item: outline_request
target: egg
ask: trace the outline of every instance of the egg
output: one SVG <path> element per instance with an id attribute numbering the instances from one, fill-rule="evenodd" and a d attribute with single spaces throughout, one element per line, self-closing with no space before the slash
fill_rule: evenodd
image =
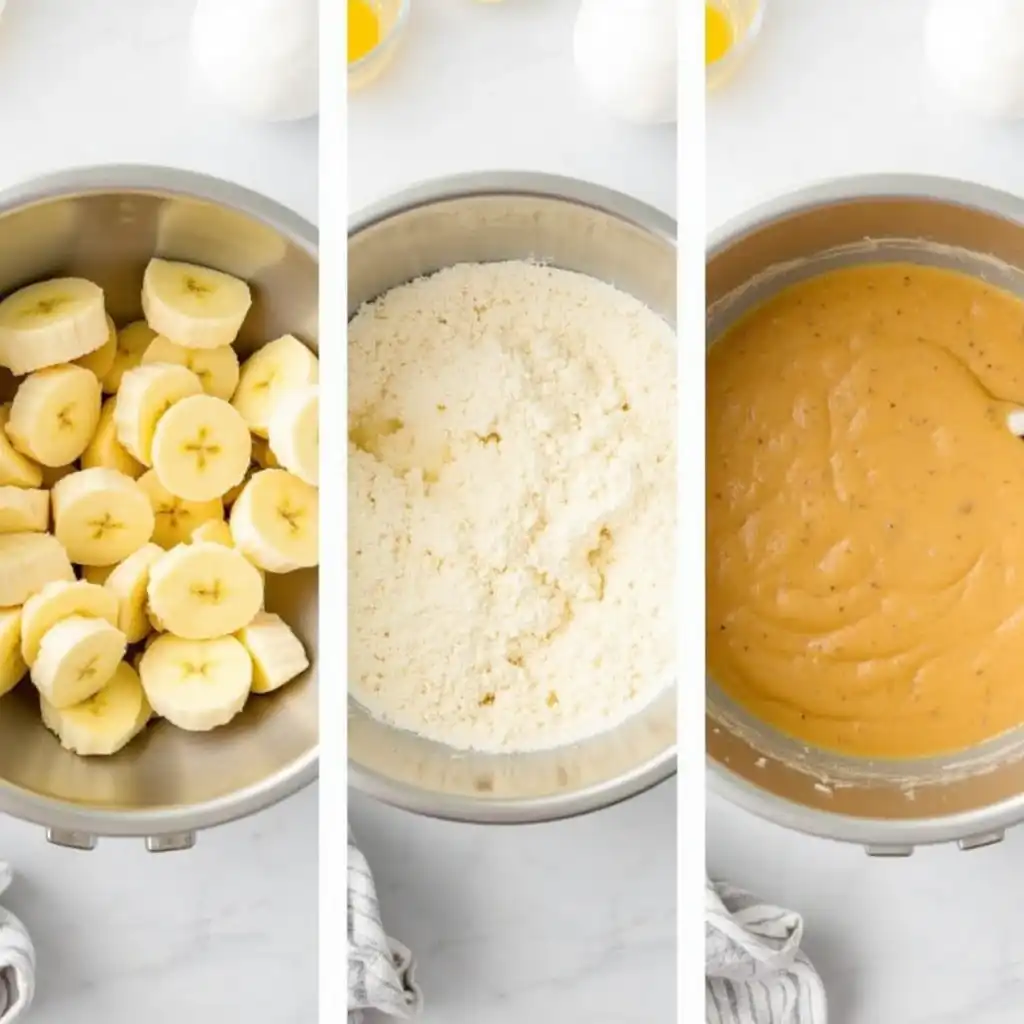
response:
<path id="1" fill-rule="evenodd" d="M 677 53 L 676 0 L 582 0 L 576 19 L 574 34 L 574 57 L 577 73 L 585 91 L 616 117 L 638 124 L 674 123 L 677 116 Z"/>
<path id="2" fill-rule="evenodd" d="M 1024 0 L 932 0 L 926 16 L 925 35 L 926 60 L 930 74 L 941 91 L 963 109 L 986 117 L 1009 118 L 1024 117 Z"/>

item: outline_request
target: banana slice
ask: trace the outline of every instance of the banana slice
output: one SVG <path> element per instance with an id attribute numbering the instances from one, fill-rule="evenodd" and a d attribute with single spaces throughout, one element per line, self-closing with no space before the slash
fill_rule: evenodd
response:
<path id="1" fill-rule="evenodd" d="M 71 474 L 60 481 L 52 491 L 54 533 L 64 546 L 72 560 L 81 565 L 108 565 L 121 562 L 151 539 L 155 528 L 155 515 L 147 493 L 131 478 L 115 470 L 100 468 L 91 468 Z"/>
<path id="2" fill-rule="evenodd" d="M 206 501 L 216 499 L 243 480 L 250 463 L 252 438 L 242 416 L 226 401 L 203 394 L 184 398 L 169 409 L 160 419 L 154 432 L 151 450 L 153 468 L 161 484 L 173 494 L 190 501 Z"/>
<path id="3" fill-rule="evenodd" d="M 156 518 L 156 525 L 151 539 L 162 548 L 169 549 L 179 544 L 189 542 L 192 533 L 198 525 L 207 521 L 224 519 L 223 503 L 218 499 L 202 502 L 190 502 L 171 494 L 159 481 L 155 472 L 151 469 L 138 479 L 138 484 L 148 496 Z"/>
<path id="4" fill-rule="evenodd" d="M 86 700 L 102 689 L 111 678 L 124 655 L 127 646 L 124 634 L 104 619 L 81 616 L 71 616 L 60 621 L 43 635 L 36 660 L 30 670 L 32 681 L 46 700 L 56 708 L 66 708 Z"/>
<path id="5" fill-rule="evenodd" d="M 208 520 L 195 528 L 191 535 L 191 543 L 204 542 L 217 543 L 229 547 L 233 547 L 234 543 L 230 528 L 225 520 Z"/>
<path id="6" fill-rule="evenodd" d="M 268 431 L 270 449 L 280 466 L 312 486 L 318 486 L 319 450 L 318 385 L 309 385 L 283 393 L 271 413 Z"/>
<path id="7" fill-rule="evenodd" d="M 156 619 L 166 631 L 184 639 L 208 639 L 234 633 L 250 622 L 261 608 L 263 600 L 263 583 L 258 571 L 237 549 L 209 541 L 176 546 L 151 566 L 148 587 L 148 605 Z"/>
<path id="8" fill-rule="evenodd" d="M 103 345 L 86 355 L 72 361 L 76 364 L 94 373 L 98 379 L 102 380 L 110 371 L 113 365 L 117 349 L 117 330 L 112 318 L 108 314 L 106 318 L 108 333 Z"/>
<path id="9" fill-rule="evenodd" d="M 318 360 L 315 354 L 293 335 L 285 335 L 259 348 L 242 366 L 239 383 L 232 401 L 247 423 L 251 431 L 261 437 L 267 437 L 271 415 L 281 396 L 292 389 L 318 383 Z"/>
<path id="10" fill-rule="evenodd" d="M 115 394 L 119 389 L 124 373 L 140 365 L 143 355 L 156 335 L 145 321 L 136 321 L 122 328 L 117 334 L 116 349 L 110 370 L 102 377 L 102 390 L 108 394 Z"/>
<path id="11" fill-rule="evenodd" d="M 191 731 L 205 731 L 227 724 L 243 709 L 250 691 L 253 671 L 252 662 L 245 648 L 235 637 L 227 636 L 205 640 L 187 640 L 166 634 L 157 638 L 144 652 L 139 664 L 142 685 L 155 712 L 179 728 Z"/>
<path id="12" fill-rule="evenodd" d="M 100 383 L 92 372 L 72 364 L 48 368 L 32 373 L 20 384 L 13 400 L 5 430 L 16 449 L 36 462 L 49 467 L 65 466 L 81 456 L 95 432 L 99 420 L 101 399 Z"/>
<path id="13" fill-rule="evenodd" d="M 11 691 L 27 673 L 28 667 L 22 656 L 20 640 L 22 608 L 17 608 L 0 609 L 0 697 Z"/>
<path id="14" fill-rule="evenodd" d="M 9 421 L 11 403 L 0 406 L 0 485 L 11 485 L 20 487 L 37 488 L 43 483 L 44 473 L 40 466 L 15 449 L 6 432 L 6 426 Z"/>
<path id="15" fill-rule="evenodd" d="M 32 595 L 41 591 L 46 584 L 55 581 L 75 581 L 75 575 L 66 550 L 56 537 L 43 533 L 0 534 L 0 607 L 7 608 L 23 605 Z"/>
<path id="16" fill-rule="evenodd" d="M 39 592 L 28 599 L 23 606 L 21 624 L 21 655 L 30 667 L 37 659 L 42 638 L 57 623 L 72 616 L 78 616 L 104 619 L 113 626 L 118 627 L 118 600 L 116 596 L 101 586 L 85 581 L 56 581 L 46 585 Z"/>
<path id="17" fill-rule="evenodd" d="M 151 717 L 152 711 L 136 671 L 127 662 L 121 661 L 106 685 L 91 697 L 80 703 L 61 709 L 54 706 L 44 696 L 40 697 L 42 721 L 57 737 L 64 748 L 81 756 L 110 756 L 121 750 L 143 730 Z"/>
<path id="18" fill-rule="evenodd" d="M 202 388 L 198 377 L 184 367 L 170 364 L 151 364 L 126 371 L 123 375 L 115 409 L 114 420 L 118 440 L 131 455 L 144 465 L 151 466 L 151 449 L 154 431 L 161 417 L 177 402 L 187 397 L 202 394 Z"/>
<path id="19" fill-rule="evenodd" d="M 252 303 L 249 286 L 245 282 L 218 271 L 191 264 L 152 259 L 146 269 L 143 282 L 142 303 L 147 323 L 158 333 L 181 346 L 198 349 L 211 349 L 233 344 Z"/>
<path id="20" fill-rule="evenodd" d="M 142 364 L 160 363 L 182 365 L 197 375 L 205 393 L 213 397 L 230 400 L 238 384 L 240 373 L 239 359 L 233 347 L 228 345 L 210 349 L 198 349 L 181 346 L 158 334 L 146 350 L 142 359 Z"/>
<path id="21" fill-rule="evenodd" d="M 0 302 L 0 360 L 16 375 L 24 375 L 33 371 L 71 361 L 99 349 L 107 341 L 108 329 L 102 288 L 82 278 L 61 278 L 37 283 L 21 289 Z"/>
<path id="22" fill-rule="evenodd" d="M 165 554 L 164 549 L 153 543 L 147 543 L 114 568 L 104 584 L 106 590 L 116 599 L 118 607 L 116 626 L 126 635 L 128 643 L 136 643 L 144 639 L 151 631 L 151 626 L 147 613 L 147 591 L 152 565 Z"/>
<path id="23" fill-rule="evenodd" d="M 248 482 L 231 510 L 230 525 L 236 547 L 257 566 L 270 572 L 285 573 L 319 564 L 318 512 L 318 490 L 285 470 L 269 469 L 257 472 Z"/>
<path id="24" fill-rule="evenodd" d="M 103 585 L 106 580 L 116 567 L 116 565 L 100 566 L 87 566 L 81 566 L 81 577 L 88 582 Z"/>
<path id="25" fill-rule="evenodd" d="M 252 693 L 267 693 L 277 689 L 299 676 L 309 667 L 309 661 L 302 643 L 287 624 L 277 614 L 260 612 L 250 623 L 236 634 L 252 658 L 253 668 Z"/>
<path id="26" fill-rule="evenodd" d="M 10 486 L 0 486 L 0 533 L 33 532 L 45 533 L 48 529 L 50 500 L 48 491 Z"/>
<path id="27" fill-rule="evenodd" d="M 135 480 L 145 472 L 145 467 L 129 454 L 117 439 L 115 417 L 117 398 L 113 395 L 104 402 L 95 434 L 82 454 L 81 463 L 83 468 L 107 468 L 116 470 Z"/>

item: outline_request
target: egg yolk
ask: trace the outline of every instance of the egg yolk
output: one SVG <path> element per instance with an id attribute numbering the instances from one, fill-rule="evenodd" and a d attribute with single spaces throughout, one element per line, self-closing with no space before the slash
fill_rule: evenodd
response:
<path id="1" fill-rule="evenodd" d="M 376 11 L 368 0 L 348 0 L 347 20 L 348 36 L 348 63 L 353 63 L 364 57 L 377 46 L 380 40 L 380 23 Z"/>
<path id="2" fill-rule="evenodd" d="M 706 65 L 712 64 L 722 59 L 729 51 L 733 44 L 733 29 L 727 13 L 715 3 L 705 3 L 705 53 Z"/>

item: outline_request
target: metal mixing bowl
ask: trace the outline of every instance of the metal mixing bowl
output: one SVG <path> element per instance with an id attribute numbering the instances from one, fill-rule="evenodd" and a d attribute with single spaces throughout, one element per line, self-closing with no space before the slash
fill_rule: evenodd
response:
<path id="1" fill-rule="evenodd" d="M 960 754 L 908 761 L 875 761 L 842 757 L 796 743 L 745 714 L 708 679 L 706 727 L 710 788 L 730 801 L 778 824 L 821 836 L 862 844 L 879 855 L 908 855 L 919 844 L 954 841 L 967 850 L 1001 840 L 1007 827 L 1024 822 L 1024 729 Z M 1024 297 L 1024 201 L 989 189 L 951 180 L 912 176 L 869 176 L 828 183 L 770 202 L 730 223 L 711 238 L 707 255 L 707 337 L 710 344 L 740 316 L 789 284 L 831 268 L 866 262 L 905 260 L 961 270 Z"/>
<path id="2" fill-rule="evenodd" d="M 348 258 L 349 316 L 362 304 L 407 281 L 457 263 L 531 258 L 590 275 L 632 294 L 674 324 L 676 309 L 675 224 L 669 217 L 633 199 L 593 185 L 547 175 L 504 173 L 457 176 L 407 191 L 357 216 L 350 227 Z M 675 770 L 675 691 L 671 687 L 644 710 L 614 730 L 573 745 L 542 752 L 502 755 L 461 752 L 378 722 L 354 702 L 349 702 L 349 780 L 356 788 L 389 803 L 426 815 L 486 823 L 516 823 L 561 818 L 603 807 L 639 793 L 670 776 Z"/>
<path id="3" fill-rule="evenodd" d="M 192 174 L 149 167 L 102 167 L 74 171 L 43 178 L 0 194 L 0 295 L 39 278 L 68 274 L 85 276 L 104 288 L 108 311 L 119 325 L 141 317 L 140 294 L 143 269 L 153 254 L 205 264 L 246 278 L 253 285 L 254 303 L 238 347 L 244 353 L 287 331 L 317 348 L 318 261 L 316 229 L 291 212 L 235 185 Z M 276 694 L 252 699 L 243 714 L 228 726 L 208 734 L 183 732 L 159 722 L 113 758 L 80 758 L 65 751 L 40 722 L 37 693 L 27 680 L 0 701 L 0 811 L 44 825 L 52 842 L 90 849 L 98 836 L 142 836 L 153 851 L 191 846 L 196 830 L 245 816 L 288 796 L 315 778 L 317 762 L 317 696 L 314 670 Z M 317 650 L 317 573 L 313 571 L 268 577 L 267 607 L 289 621 L 311 653 Z M 3 371 L 0 395 L 13 395 L 15 381 Z"/>

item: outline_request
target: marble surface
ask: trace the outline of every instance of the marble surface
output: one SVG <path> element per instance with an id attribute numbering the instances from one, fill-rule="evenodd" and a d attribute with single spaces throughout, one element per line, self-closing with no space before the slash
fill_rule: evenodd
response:
<path id="1" fill-rule="evenodd" d="M 707 814 L 708 869 L 804 913 L 807 924 L 806 949 L 825 977 L 835 1020 L 847 1024 L 1006 1024 L 1018 1021 L 1024 997 L 1024 936 L 1019 927 L 1024 832 L 1012 831 L 1002 845 L 964 854 L 952 847 L 918 850 L 909 860 L 873 861 L 860 850 L 783 831 L 712 799 Z M 814 4 L 804 0 L 771 0 L 763 35 L 749 62 L 729 85 L 709 98 L 707 112 L 708 223 L 712 227 L 759 200 L 826 177 L 863 172 L 922 172 L 969 179 L 1022 194 L 1024 190 L 1024 124 L 985 123 L 954 112 L 933 90 L 924 72 L 921 40 L 925 4 L 867 0 L 854 4 Z"/>
<path id="2" fill-rule="evenodd" d="M 376 874 L 388 929 L 416 951 L 427 1002 L 424 1024 L 519 1024 L 524 1021 L 600 1024 L 662 1024 L 675 1019 L 675 784 L 669 783 L 622 806 L 569 822 L 514 828 L 479 827 L 426 820 L 351 796 L 349 818 Z M 349 201 L 353 209 L 420 179 L 467 170 L 527 169 L 575 175 L 627 192 L 675 212 L 675 132 L 669 129 L 642 129 L 619 125 L 594 108 L 575 86 L 570 37 L 576 0 L 487 5 L 460 0 L 417 0 L 404 45 L 387 75 L 349 100 Z"/>
<path id="3" fill-rule="evenodd" d="M 19 876 L 5 901 L 30 926 L 39 954 L 39 992 L 30 1024 L 119 1024 L 144 1018 L 150 1024 L 244 1020 L 260 1024 L 305 1024 L 317 1018 L 317 795 L 315 787 L 257 817 L 203 834 L 192 852 L 153 856 L 135 841 L 106 841 L 89 854 L 48 847 L 39 828 L 0 818 L 0 857 L 12 862 Z M 168 164 L 230 178 L 275 198 L 315 221 L 317 211 L 317 135 L 315 122 L 285 126 L 253 125 L 210 107 L 190 80 L 185 42 L 193 0 L 8 0 L 0 25 L 0 188 L 42 172 L 86 164 L 123 162 Z"/>

